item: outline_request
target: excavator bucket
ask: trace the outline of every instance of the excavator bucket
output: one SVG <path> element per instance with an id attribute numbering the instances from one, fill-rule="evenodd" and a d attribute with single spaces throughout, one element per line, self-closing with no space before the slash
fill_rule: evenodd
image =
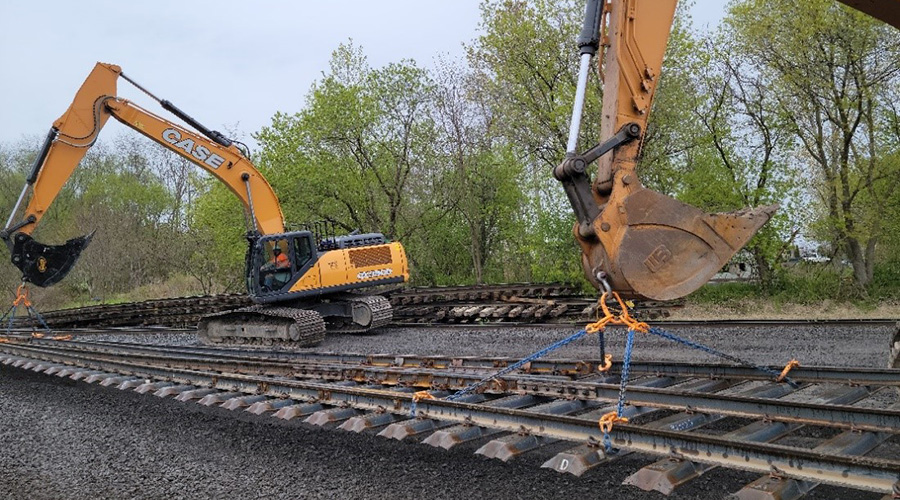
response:
<path id="1" fill-rule="evenodd" d="M 93 233 L 88 235 L 74 238 L 61 245 L 45 245 L 37 242 L 30 235 L 23 233 L 17 233 L 12 237 L 11 252 L 11 261 L 23 272 L 23 280 L 41 287 L 46 287 L 54 284 L 64 278 L 73 267 L 81 253 L 91 240 Z"/>
<path id="2" fill-rule="evenodd" d="M 582 266 L 587 278 L 598 290 L 615 291 L 624 296 L 657 300 L 673 300 L 689 294 L 703 285 L 731 259 L 771 217 L 778 207 L 768 206 L 731 213 L 711 214 L 642 186 L 637 174 L 637 165 L 662 67 L 662 63 L 678 0 L 587 0 L 582 33 L 577 40 L 581 59 L 565 160 L 553 170 L 553 176 L 561 182 L 578 221 L 573 232 L 582 250 Z M 591 60 L 599 50 L 603 83 L 600 143 L 578 155 L 577 145 Z M 598 174 L 591 181 L 586 167 L 596 161 Z"/>
<path id="3" fill-rule="evenodd" d="M 612 289 L 634 296 L 657 300 L 671 300 L 685 296 L 703 285 L 728 262 L 771 217 L 777 209 L 775 205 L 729 213 L 708 214 L 697 208 L 640 186 L 602 212 L 595 222 L 599 242 L 583 244 L 585 271 L 599 289 L 603 287 L 596 274 L 601 270 Z"/>

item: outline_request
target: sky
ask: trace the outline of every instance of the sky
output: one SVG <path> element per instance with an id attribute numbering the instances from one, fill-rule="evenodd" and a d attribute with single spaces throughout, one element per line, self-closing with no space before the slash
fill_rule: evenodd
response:
<path id="1" fill-rule="evenodd" d="M 437 56 L 463 57 L 463 45 L 479 36 L 480 0 L 393 0 L 332 2 L 305 0 L 197 0 L 187 1 L 45 0 L 41 2 L 10 0 L 0 2 L 0 145 L 41 140 L 70 103 L 75 93 L 97 61 L 118 64 L 123 72 L 162 99 L 167 99 L 209 128 L 219 130 L 255 147 L 250 134 L 271 123 L 272 116 L 278 111 L 294 113 L 301 109 L 310 86 L 326 72 L 332 51 L 349 39 L 361 46 L 372 68 L 409 58 L 429 68 Z M 723 15 L 725 0 L 696 0 L 691 11 L 696 27 L 715 26 Z M 163 116 L 169 116 L 130 85 L 120 80 L 119 94 Z M 126 129 L 112 120 L 106 129 Z M 117 133 L 104 130 L 103 137 L 112 137 Z"/>

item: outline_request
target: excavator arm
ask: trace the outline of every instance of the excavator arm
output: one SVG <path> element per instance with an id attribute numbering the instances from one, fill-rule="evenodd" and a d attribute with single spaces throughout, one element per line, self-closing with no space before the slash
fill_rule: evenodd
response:
<path id="1" fill-rule="evenodd" d="M 766 207 L 725 214 L 707 214 L 697 208 L 643 187 L 636 173 L 636 167 L 659 77 L 677 0 L 588 0 L 583 31 L 579 39 L 581 66 L 566 158 L 552 173 L 562 183 L 578 220 L 573 233 L 582 250 L 582 264 L 586 278 L 599 290 L 614 290 L 624 295 L 659 300 L 671 300 L 687 295 L 707 282 L 755 233 L 773 214 L 777 206 Z M 576 148 L 584 90 L 592 57 L 600 48 L 604 48 L 603 71 L 603 100 L 600 144 L 579 154 Z M 592 182 L 586 172 L 588 165 L 597 160 L 597 174 Z"/>
<path id="2" fill-rule="evenodd" d="M 70 107 L 53 125 L 26 180 L 26 184 L 0 236 L 10 248 L 13 263 L 23 272 L 23 278 L 39 286 L 49 286 L 59 281 L 66 275 L 90 240 L 90 236 L 75 238 L 62 245 L 52 246 L 38 243 L 30 236 L 46 212 L 98 136 L 108 119 L 112 117 L 207 171 L 224 183 L 241 200 L 253 223 L 253 232 L 259 235 L 284 233 L 283 215 L 277 198 L 271 186 L 235 144 L 219 133 L 207 129 L 168 101 L 160 100 L 129 79 L 118 66 L 98 63 L 77 93 Z M 128 100 L 117 97 L 117 82 L 119 77 L 126 79 L 155 99 L 165 108 L 204 134 L 199 134 L 151 113 Z M 29 190 L 31 195 L 20 217 L 16 217 Z"/>
<path id="3" fill-rule="evenodd" d="M 778 205 L 753 208 L 731 213 L 710 214 L 642 186 L 636 168 L 661 70 L 662 62 L 678 0 L 588 0 L 583 29 L 578 42 L 581 54 L 581 64 L 566 157 L 553 171 L 554 177 L 561 182 L 577 218 L 574 235 L 582 251 L 582 263 L 585 276 L 597 289 L 618 291 L 624 295 L 661 300 L 672 300 L 689 294 L 707 282 L 772 217 Z M 602 65 L 603 99 L 600 143 L 582 153 L 577 151 L 577 140 L 589 67 L 592 58 L 599 50 Z M 900 0 L 839 0 L 845 4 L 900 28 Z M 597 173 L 592 181 L 588 174 L 588 165 L 597 161 Z"/>
<path id="4" fill-rule="evenodd" d="M 900 29 L 900 0 L 839 0 L 841 3 L 867 14 L 896 28 Z"/>

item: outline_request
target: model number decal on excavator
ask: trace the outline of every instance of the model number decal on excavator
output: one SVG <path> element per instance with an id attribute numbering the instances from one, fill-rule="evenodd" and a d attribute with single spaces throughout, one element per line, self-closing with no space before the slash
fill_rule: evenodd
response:
<path id="1" fill-rule="evenodd" d="M 211 168 L 216 169 L 224 163 L 225 159 L 217 154 L 211 152 L 205 146 L 195 144 L 194 140 L 188 138 L 182 140 L 182 134 L 176 129 L 170 128 L 163 131 L 162 135 L 162 139 L 177 148 L 182 150 L 186 153 L 203 162 Z"/>
<path id="2" fill-rule="evenodd" d="M 376 277 L 388 276 L 392 274 L 394 270 L 387 268 L 389 269 L 384 269 L 368 271 L 361 272 L 357 274 L 357 279 L 366 279 Z"/>
<path id="3" fill-rule="evenodd" d="M 663 245 L 659 245 L 654 250 L 647 258 L 644 263 L 651 272 L 656 273 L 667 263 L 671 260 L 672 254 L 670 250 Z"/>

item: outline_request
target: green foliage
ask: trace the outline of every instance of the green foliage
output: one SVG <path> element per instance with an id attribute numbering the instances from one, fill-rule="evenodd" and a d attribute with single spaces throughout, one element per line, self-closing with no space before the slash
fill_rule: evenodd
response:
<path id="1" fill-rule="evenodd" d="M 554 282 L 585 283 L 579 259 L 580 251 L 572 234 L 575 219 L 573 215 L 547 209 L 536 203 L 530 207 L 531 225 L 526 235 L 526 244 L 519 262 L 527 262 L 531 265 L 526 280 L 537 282 Z"/>
<path id="2" fill-rule="evenodd" d="M 64 201 L 74 205 L 66 208 L 54 205 L 53 210 L 61 216 L 72 216 L 71 227 L 75 227 L 80 234 L 95 232 L 92 242 L 81 256 L 80 261 L 69 277 L 70 284 L 81 289 L 90 296 L 106 295 L 127 291 L 152 281 L 165 279 L 171 269 L 167 264 L 172 258 L 170 241 L 175 233 L 169 223 L 170 208 L 173 202 L 172 196 L 155 174 L 140 169 L 140 161 L 135 158 L 122 157 L 101 147 L 93 149 L 83 162 L 73 185 L 78 188 L 78 193 L 68 193 Z"/>
<path id="3" fill-rule="evenodd" d="M 812 304 L 826 300 L 843 301 L 856 296 L 848 297 L 841 294 L 847 290 L 848 280 L 842 280 L 840 274 L 830 267 L 818 265 L 801 265 L 791 269 L 784 269 L 779 272 L 777 280 L 765 287 L 760 283 L 727 283 L 706 285 L 690 296 L 688 300 L 698 303 L 720 304 L 726 307 L 739 307 L 745 299 L 762 299 L 777 304 L 791 303 L 796 304 Z"/>
<path id="4" fill-rule="evenodd" d="M 868 289 L 868 296 L 874 300 L 900 300 L 900 254 L 896 254 L 889 260 L 875 264 L 873 279 Z"/>
<path id="5" fill-rule="evenodd" d="M 799 2 L 784 0 L 744 0 L 731 4 L 724 31 L 734 44 L 732 49 L 748 58 L 758 79 L 777 100 L 777 107 L 800 145 L 795 154 L 805 169 L 803 174 L 821 206 L 811 227 L 815 234 L 845 255 L 852 267 L 854 278 L 861 291 L 872 279 L 876 252 L 887 200 L 900 170 L 885 155 L 897 146 L 884 127 L 885 115 L 891 116 L 896 97 L 900 60 L 895 29 L 857 11 L 826 0 Z"/>
<path id="6" fill-rule="evenodd" d="M 860 297 L 853 285 L 851 277 L 843 269 L 830 265 L 825 265 L 813 263 L 800 263 L 794 267 L 782 270 L 776 286 L 769 290 L 769 295 L 779 303 L 788 303 L 811 304 L 825 300 L 834 300 L 841 301 L 859 299 Z"/>
<path id="7" fill-rule="evenodd" d="M 689 302 L 701 304 L 716 304 L 731 308 L 739 308 L 745 300 L 761 299 L 777 305 L 790 304 L 813 305 L 827 301 L 842 303 L 851 302 L 860 307 L 869 307 L 880 301 L 895 301 L 900 298 L 900 262 L 895 260 L 878 264 L 875 269 L 875 278 L 865 291 L 861 292 L 854 282 L 851 269 L 829 264 L 800 262 L 779 269 L 776 274 L 777 278 L 765 287 L 759 283 L 727 283 L 706 285 L 688 297 Z"/>
<path id="8" fill-rule="evenodd" d="M 584 10 L 583 2 L 571 0 L 504 1 L 485 1 L 482 6 L 483 34 L 468 48 L 469 62 L 476 71 L 485 73 L 484 86 L 495 102 L 498 119 L 503 122 L 505 136 L 526 156 L 531 175 L 538 180 L 548 175 L 547 169 L 557 165 L 564 156 L 575 92 L 579 57 L 574 42 L 580 30 Z M 592 78 L 586 93 L 585 116 L 600 116 L 600 82 Z M 595 144 L 599 135 L 599 120 L 585 120 L 580 135 L 580 144 L 585 148 Z"/>
<path id="9" fill-rule="evenodd" d="M 277 114 L 270 125 L 255 135 L 261 146 L 260 164 L 281 197 L 286 214 L 302 220 L 319 219 L 334 221 L 346 230 L 381 231 L 391 238 L 401 238 L 416 231 L 436 215 L 427 204 L 409 204 L 410 197 L 417 194 L 416 176 L 428 174 L 435 131 L 428 112 L 432 85 L 425 72 L 411 63 L 395 63 L 381 69 L 369 69 L 360 49 L 343 44 L 333 55 L 332 72 L 314 85 L 307 98 L 307 107 L 296 115 Z"/>
<path id="10" fill-rule="evenodd" d="M 738 304 L 747 299 L 752 298 L 759 298 L 764 296 L 764 292 L 761 286 L 755 283 L 723 283 L 719 284 L 708 284 L 702 287 L 689 296 L 688 301 L 703 304 L 717 304 L 726 307 L 731 307 Z"/>
<path id="11" fill-rule="evenodd" d="M 580 252 L 572 235 L 574 218 L 561 186 L 550 175 L 550 170 L 564 158 L 577 80 L 579 55 L 574 42 L 580 29 L 584 6 L 582 2 L 563 0 L 539 0 L 534 2 L 512 1 L 485 1 L 482 6 L 484 33 L 468 47 L 469 64 L 480 77 L 482 91 L 490 97 L 492 120 L 497 122 L 497 133 L 508 144 L 511 160 L 520 164 L 516 180 L 518 192 L 523 198 L 515 209 L 518 213 L 514 227 L 504 232 L 508 237 L 503 245 L 504 281 L 522 280 L 584 282 L 579 259 Z M 599 80 L 592 77 L 586 90 L 585 117 L 600 116 L 601 88 Z M 600 121 L 588 118 L 583 121 L 579 136 L 580 148 L 586 149 L 597 142 Z"/>
<path id="12" fill-rule="evenodd" d="M 684 175 L 694 172 L 702 172 L 716 164 L 708 149 L 699 146 L 706 140 L 696 109 L 703 104 L 704 96 L 701 89 L 697 84 L 698 75 L 703 75 L 710 67 L 710 57 L 701 40 L 692 33 L 686 5 L 682 3 L 677 10 L 664 59 L 661 77 L 654 101 L 638 169 L 643 183 L 649 188 L 670 196 L 679 196 L 707 184 L 692 183 Z"/>
<path id="13" fill-rule="evenodd" d="M 190 229 L 186 235 L 186 241 L 194 248 L 189 254 L 187 273 L 195 277 L 207 293 L 223 289 L 232 292 L 245 292 L 244 276 L 247 245 L 245 237 L 247 226 L 243 208 L 240 203 L 225 185 L 209 178 L 204 184 L 202 194 L 190 208 L 188 214 Z"/>
<path id="14" fill-rule="evenodd" d="M 415 285 L 529 281 L 584 282 L 568 199 L 548 171 L 564 157 L 579 60 L 574 41 L 582 24 L 583 0 L 485 0 L 482 5 L 482 33 L 468 45 L 466 61 L 440 61 L 433 71 L 406 60 L 371 68 L 362 48 L 348 42 L 334 49 L 329 70 L 299 99 L 298 112 L 276 112 L 270 124 L 254 134 L 260 146 L 253 159 L 278 194 L 288 223 L 330 220 L 344 230 L 379 231 L 405 244 Z M 822 300 L 900 299 L 900 191 L 895 187 L 900 170 L 900 115 L 897 108 L 898 45 L 895 32 L 831 1 L 739 0 L 732 2 L 722 30 L 705 36 L 694 32 L 684 6 L 677 13 L 638 168 L 644 185 L 710 212 L 781 202 L 782 210 L 746 247 L 761 279 L 756 283 L 707 286 L 690 297 L 692 301 L 737 304 L 746 298 L 806 303 Z M 102 143 L 92 148 L 45 218 L 36 236 L 51 244 L 97 229 L 96 238 L 62 288 L 70 302 L 196 288 L 198 292 L 243 291 L 246 214 L 231 192 L 187 162 L 131 135 L 108 150 Z M 11 208 L 40 145 L 36 142 L 0 146 L 0 206 Z M 810 233 L 850 261 L 851 267 L 802 264 L 784 267 L 784 259 L 798 232 Z M 591 147 L 599 136 L 602 91 L 598 77 L 591 75 L 578 147 Z M 2 267 L 0 278 L 11 283 L 18 279 L 10 265 Z"/>

